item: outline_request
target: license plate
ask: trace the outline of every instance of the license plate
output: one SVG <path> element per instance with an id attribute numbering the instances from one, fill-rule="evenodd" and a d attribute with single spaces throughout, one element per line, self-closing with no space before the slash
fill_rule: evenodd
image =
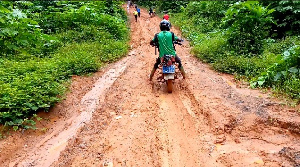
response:
<path id="1" fill-rule="evenodd" d="M 175 65 L 170 65 L 172 66 L 163 66 L 163 73 L 175 73 Z"/>

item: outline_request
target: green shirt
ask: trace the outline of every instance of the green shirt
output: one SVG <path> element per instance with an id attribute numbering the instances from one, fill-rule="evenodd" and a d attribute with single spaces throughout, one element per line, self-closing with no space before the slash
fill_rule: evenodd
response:
<path id="1" fill-rule="evenodd" d="M 158 33 L 157 38 L 158 36 L 159 52 L 159 57 L 163 57 L 165 55 L 174 55 L 175 57 L 176 53 L 176 52 L 173 46 L 172 33 L 168 31 L 160 31 L 162 32 Z M 174 33 L 174 41 L 178 39 L 178 38 Z M 154 38 L 153 41 L 155 40 Z"/>

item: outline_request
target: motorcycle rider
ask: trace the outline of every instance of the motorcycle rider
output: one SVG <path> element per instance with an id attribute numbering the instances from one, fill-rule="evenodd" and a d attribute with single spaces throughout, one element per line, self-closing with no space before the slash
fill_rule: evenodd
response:
<path id="1" fill-rule="evenodd" d="M 149 12 L 149 16 L 152 17 L 153 15 L 153 11 L 152 7 L 150 7 Z"/>
<path id="2" fill-rule="evenodd" d="M 163 19 L 164 19 L 168 21 L 169 21 L 169 16 L 167 11 L 163 12 L 165 13 L 163 17 Z"/>
<path id="3" fill-rule="evenodd" d="M 156 59 L 156 63 L 155 63 L 150 75 L 150 81 L 151 81 L 154 75 L 154 74 L 161 62 L 161 57 L 162 59 L 164 55 L 173 55 L 175 56 L 175 60 L 178 64 L 178 67 L 184 79 L 186 78 L 186 74 L 184 70 L 182 65 L 181 60 L 177 55 L 175 50 L 173 42 L 176 41 L 177 41 L 181 42 L 182 40 L 177 37 L 173 32 L 170 32 L 170 23 L 166 20 L 164 20 L 160 22 L 160 28 L 161 32 L 156 34 L 152 40 L 150 41 L 150 45 L 154 46 L 158 46 L 159 53 L 159 57 Z"/>

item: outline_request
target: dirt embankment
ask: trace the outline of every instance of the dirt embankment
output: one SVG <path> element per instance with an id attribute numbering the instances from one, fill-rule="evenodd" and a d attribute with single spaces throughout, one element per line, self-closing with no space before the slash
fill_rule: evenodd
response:
<path id="1" fill-rule="evenodd" d="M 0 166 L 181 166 L 193 167 L 198 166 L 300 166 L 300 115 L 296 108 L 289 108 L 271 98 L 267 94 L 263 94 L 256 90 L 251 90 L 242 85 L 235 83 L 232 76 L 215 73 L 208 65 L 202 63 L 190 54 L 190 47 L 186 41 L 183 46 L 177 47 L 177 53 L 181 58 L 188 75 L 186 80 L 179 79 L 175 81 L 175 87 L 172 94 L 166 93 L 166 85 L 157 81 L 149 82 L 148 77 L 155 61 L 154 49 L 149 44 L 149 40 L 158 32 L 160 19 L 158 17 L 150 18 L 146 11 L 142 10 L 141 16 L 136 23 L 130 14 L 131 24 L 132 50 L 128 56 L 117 62 L 106 67 L 91 77 L 74 77 L 70 91 L 65 100 L 52 109 L 50 113 L 40 115 L 45 119 L 37 126 L 45 128 L 35 131 L 16 132 L 0 142 Z M 180 37 L 180 32 L 172 27 L 173 32 Z"/>

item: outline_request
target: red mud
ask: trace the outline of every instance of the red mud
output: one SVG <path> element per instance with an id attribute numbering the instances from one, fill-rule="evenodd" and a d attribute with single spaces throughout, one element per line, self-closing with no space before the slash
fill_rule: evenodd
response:
<path id="1" fill-rule="evenodd" d="M 186 80 L 179 79 L 175 81 L 174 92 L 170 94 L 166 93 L 166 85 L 157 81 L 149 82 L 148 77 L 155 61 L 154 49 L 149 44 L 155 33 L 159 32 L 159 17 L 149 18 L 147 11 L 142 10 L 141 16 L 136 23 L 130 15 L 131 25 L 132 49 L 129 55 L 121 60 L 102 69 L 91 77 L 73 77 L 70 91 L 65 100 L 58 104 L 48 113 L 39 115 L 44 118 L 38 125 L 39 130 L 13 132 L 6 138 L 0 141 L 0 166 L 181 166 L 193 167 L 200 166 L 293 166 L 300 165 L 300 123 L 300 115 L 296 108 L 291 108 L 282 105 L 277 100 L 270 98 L 268 94 L 263 94 L 256 90 L 241 87 L 235 83 L 233 77 L 217 73 L 205 64 L 190 55 L 190 48 L 187 42 L 182 46 L 177 46 L 177 54 L 181 57 L 188 76 Z M 176 29 L 171 30 L 180 37 L 180 32 Z"/>

